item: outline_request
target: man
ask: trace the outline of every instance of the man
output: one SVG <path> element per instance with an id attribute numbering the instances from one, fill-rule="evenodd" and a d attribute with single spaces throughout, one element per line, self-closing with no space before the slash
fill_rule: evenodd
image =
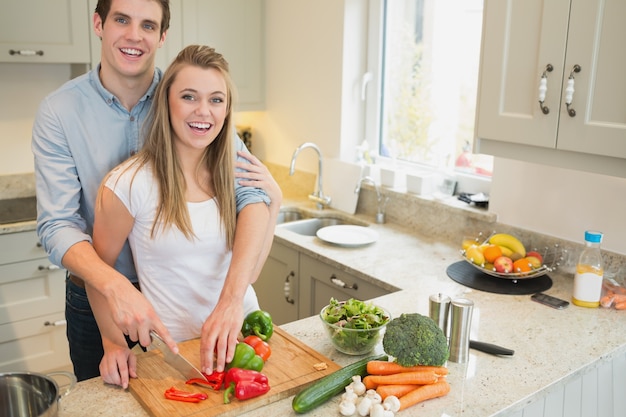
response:
<path id="1" fill-rule="evenodd" d="M 127 243 L 113 269 L 98 257 L 91 243 L 91 237 L 97 190 L 104 175 L 115 166 L 136 152 L 143 144 L 142 124 L 150 106 L 153 92 L 161 77 L 161 71 L 154 66 L 155 54 L 165 40 L 170 18 L 169 0 L 99 0 L 93 18 L 94 32 L 102 40 L 101 62 L 98 68 L 65 84 L 42 101 L 34 123 L 32 147 L 35 159 L 35 171 L 38 205 L 38 235 L 52 262 L 68 270 L 66 301 L 67 334 L 75 373 L 79 381 L 99 375 L 98 366 L 103 354 L 99 331 L 87 299 L 85 285 L 89 286 L 105 296 L 114 322 L 131 340 L 145 346 L 150 344 L 149 330 L 155 330 L 175 352 L 178 348 L 150 304 L 139 291 L 131 253 Z M 216 366 L 219 371 L 232 359 L 237 336 L 243 320 L 242 298 L 247 286 L 256 279 L 269 250 L 277 210 L 268 210 L 269 198 L 261 189 L 237 186 L 237 205 L 238 217 L 232 261 L 220 299 L 208 322 L 212 330 L 202 344 L 202 351 L 207 363 L 212 363 L 216 352 Z M 275 191 L 276 184 L 266 170 L 248 179 L 257 179 Z M 238 150 L 244 147 L 237 139 Z M 269 192 L 275 197 L 281 193 Z"/>

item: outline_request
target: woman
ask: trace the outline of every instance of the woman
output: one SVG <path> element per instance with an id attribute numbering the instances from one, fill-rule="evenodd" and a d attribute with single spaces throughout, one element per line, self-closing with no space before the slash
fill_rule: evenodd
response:
<path id="1" fill-rule="evenodd" d="M 233 88 L 225 59 L 211 47 L 193 45 L 184 48 L 166 71 L 155 93 L 145 145 L 139 153 L 113 170 L 105 179 L 99 193 L 94 225 L 94 248 L 106 263 L 113 264 L 127 238 L 131 246 L 141 288 L 174 339 L 179 341 L 202 336 L 202 366 L 207 372 L 212 370 L 213 350 L 227 347 L 210 338 L 212 324 L 209 318 L 224 288 L 225 277 L 230 265 L 236 226 L 235 183 L 235 158 L 232 116 Z M 113 323 L 99 294 L 88 291 L 103 338 L 104 356 L 100 365 L 103 381 L 127 387 L 128 376 L 135 377 L 135 357 L 128 348 L 123 334 Z M 265 189 L 272 199 L 269 227 L 273 227 L 282 197 L 278 187 L 263 165 L 254 157 L 247 155 L 249 172 L 236 174 L 242 185 L 254 185 Z M 235 288 L 228 288 L 228 302 L 243 304 L 243 315 L 260 308 L 250 282 L 242 282 Z M 263 264 L 253 266 L 258 272 Z"/>

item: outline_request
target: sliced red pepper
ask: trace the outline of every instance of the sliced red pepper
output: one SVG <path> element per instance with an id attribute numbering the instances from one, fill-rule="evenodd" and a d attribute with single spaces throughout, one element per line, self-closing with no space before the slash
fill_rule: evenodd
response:
<path id="1" fill-rule="evenodd" d="M 254 335 L 250 335 L 244 338 L 243 342 L 249 345 L 254 348 L 256 354 L 262 358 L 264 362 L 270 357 L 271 353 L 271 349 L 270 345 L 258 336 Z"/>
<path id="2" fill-rule="evenodd" d="M 208 398 L 207 394 L 201 393 L 197 393 L 180 390 L 173 387 L 171 387 L 165 391 L 164 395 L 166 399 L 187 402 L 197 403 Z"/>
<path id="3" fill-rule="evenodd" d="M 215 390 L 221 390 L 222 386 L 225 376 L 225 372 L 223 371 L 219 372 L 215 371 L 210 374 L 202 373 L 208 379 L 206 380 L 199 378 L 193 378 L 186 381 L 186 384 L 195 384 L 203 386 L 209 387 Z"/>

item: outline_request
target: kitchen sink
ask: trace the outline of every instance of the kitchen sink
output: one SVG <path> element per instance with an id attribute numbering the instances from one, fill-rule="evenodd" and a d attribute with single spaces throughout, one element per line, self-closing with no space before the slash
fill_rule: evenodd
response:
<path id="1" fill-rule="evenodd" d="M 300 220 L 304 219 L 305 215 L 300 211 L 296 209 L 280 209 L 277 219 L 277 224 L 282 224 Z"/>
<path id="2" fill-rule="evenodd" d="M 367 226 L 367 224 L 351 221 L 336 217 L 319 217 L 315 218 L 308 218 L 279 225 L 276 227 L 291 231 L 298 234 L 308 236 L 316 236 L 316 232 L 320 229 L 324 227 L 338 225 L 354 225 Z"/>

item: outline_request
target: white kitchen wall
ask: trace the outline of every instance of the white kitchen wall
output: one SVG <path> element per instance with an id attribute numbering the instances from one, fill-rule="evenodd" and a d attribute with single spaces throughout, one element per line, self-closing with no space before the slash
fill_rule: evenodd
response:
<path id="1" fill-rule="evenodd" d="M 494 172 L 491 187 L 490 211 L 497 213 L 500 222 L 577 242 L 584 243 L 584 231 L 588 229 L 601 230 L 604 234 L 602 248 L 626 255 L 626 220 L 623 214 L 626 207 L 626 179 L 563 169 L 499 158 L 494 159 Z"/>
<path id="2" fill-rule="evenodd" d="M 71 66 L 62 64 L 30 64 L 0 63 L 0 175 L 24 173 L 33 172 L 33 160 L 30 145 L 32 126 L 34 115 L 41 100 L 48 94 L 70 78 Z"/>

